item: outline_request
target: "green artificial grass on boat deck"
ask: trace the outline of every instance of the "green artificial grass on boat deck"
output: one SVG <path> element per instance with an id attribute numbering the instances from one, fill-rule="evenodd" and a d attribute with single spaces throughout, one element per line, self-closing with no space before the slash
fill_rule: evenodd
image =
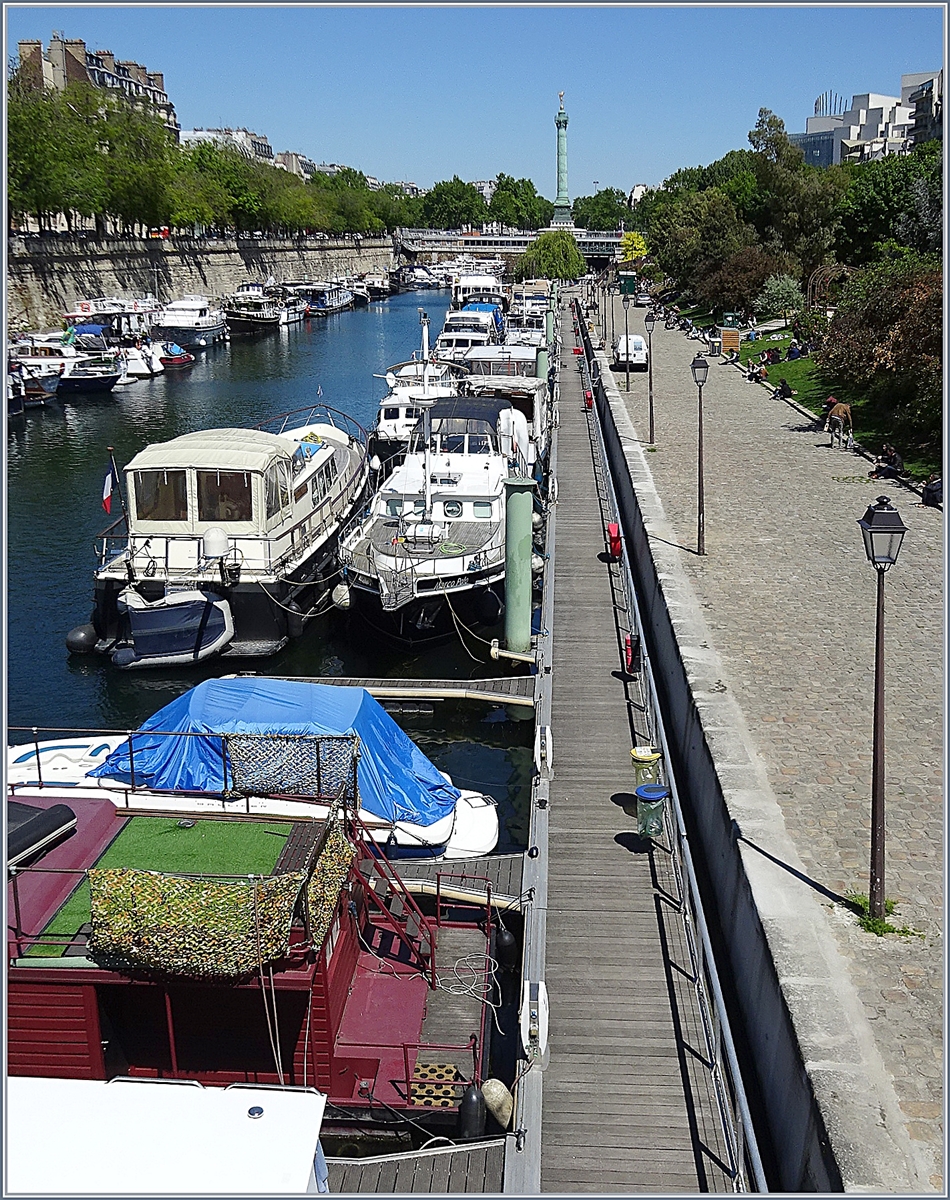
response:
<path id="1" fill-rule="evenodd" d="M 290 822 L 268 823 L 249 821 L 196 820 L 192 827 L 182 828 L 177 818 L 136 816 L 132 818 L 95 864 L 99 868 L 123 867 L 180 874 L 235 875 L 270 875 L 292 829 Z M 44 937 L 73 938 L 80 928 L 90 920 L 90 894 L 88 881 L 84 878 L 42 933 Z M 37 943 L 26 953 L 46 957 L 57 957 L 63 954 L 63 946 Z"/>

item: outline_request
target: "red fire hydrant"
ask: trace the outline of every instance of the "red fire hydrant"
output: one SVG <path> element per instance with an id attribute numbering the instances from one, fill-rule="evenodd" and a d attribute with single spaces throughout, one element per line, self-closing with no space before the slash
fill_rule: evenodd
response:
<path id="1" fill-rule="evenodd" d="M 622 540 L 618 523 L 610 523 L 608 526 L 608 534 L 609 554 L 612 559 L 619 560 L 622 554 Z"/>

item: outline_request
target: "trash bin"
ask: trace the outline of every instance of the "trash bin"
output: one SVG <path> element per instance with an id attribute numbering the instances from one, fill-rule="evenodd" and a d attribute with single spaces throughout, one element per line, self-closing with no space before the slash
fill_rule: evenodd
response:
<path id="1" fill-rule="evenodd" d="M 631 755 L 636 775 L 636 787 L 659 783 L 659 766 L 661 755 L 653 746 L 640 746 L 631 749 Z"/>
<path id="2" fill-rule="evenodd" d="M 665 801 L 670 794 L 669 788 L 659 785 L 644 785 L 636 788 L 637 806 L 637 831 L 639 836 L 646 838 L 657 838 L 663 834 L 663 818 Z"/>
<path id="3" fill-rule="evenodd" d="M 719 356 L 722 352 L 722 340 L 718 337 L 712 337 L 709 342 L 710 352 L 714 356 Z"/>

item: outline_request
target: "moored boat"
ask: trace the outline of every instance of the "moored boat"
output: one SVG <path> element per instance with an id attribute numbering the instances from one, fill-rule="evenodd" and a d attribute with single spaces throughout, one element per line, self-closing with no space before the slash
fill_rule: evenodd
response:
<path id="1" fill-rule="evenodd" d="M 318 613 L 332 580 L 339 527 L 361 503 L 368 477 L 366 434 L 354 420 L 326 406 L 315 406 L 278 417 L 255 429 L 215 429 L 197 432 L 145 447 L 125 468 L 128 500 L 121 515 L 100 537 L 100 564 L 95 573 L 95 606 L 90 623 L 72 630 L 66 642 L 72 653 L 107 652 L 116 666 L 132 668 L 189 664 L 217 654 L 252 657 L 275 654 Z"/>
<path id="2" fill-rule="evenodd" d="M 387 857 L 468 859 L 490 853 L 498 842 L 498 814 L 493 800 L 481 792 L 459 789 L 432 764 L 375 699 L 364 688 L 275 678 L 245 677 L 206 680 L 160 710 L 131 735 L 82 735 L 10 747 L 7 764 L 7 784 L 16 797 L 42 785 L 44 795 L 62 794 L 73 810 L 85 798 L 110 799 L 119 811 L 220 816 L 235 815 L 325 820 L 330 814 L 340 788 L 353 792 L 362 835 L 385 849 Z"/>
<path id="3" fill-rule="evenodd" d="M 248 333 L 279 329 L 283 323 L 279 301 L 266 293 L 264 285 L 257 283 L 247 283 L 239 286 L 235 293 L 224 300 L 224 311 L 227 325 L 231 332 Z"/>
<path id="4" fill-rule="evenodd" d="M 186 351 L 180 346 L 173 342 L 167 342 L 162 344 L 160 356 L 160 363 L 165 369 L 186 367 L 192 365 L 196 360 L 194 355 Z"/>
<path id="5" fill-rule="evenodd" d="M 164 307 L 155 317 L 150 327 L 151 337 L 158 342 L 173 341 L 187 350 L 203 349 L 227 338 L 227 324 L 224 309 L 216 305 L 206 296 L 195 294 L 188 294 Z"/>

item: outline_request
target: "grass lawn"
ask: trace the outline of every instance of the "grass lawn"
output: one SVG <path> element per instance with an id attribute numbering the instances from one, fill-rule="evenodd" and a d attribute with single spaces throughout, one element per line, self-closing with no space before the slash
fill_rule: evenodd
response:
<path id="1" fill-rule="evenodd" d="M 197 820 L 191 828 L 180 828 L 177 818 L 132 817 L 95 865 L 101 868 L 123 867 L 186 874 L 230 875 L 247 874 L 267 875 L 272 871 L 291 829 L 290 822 L 273 822 Z M 42 933 L 69 939 L 90 919 L 89 882 L 84 878 Z M 62 955 L 62 946 L 36 945 L 28 953 L 49 957 Z"/>

